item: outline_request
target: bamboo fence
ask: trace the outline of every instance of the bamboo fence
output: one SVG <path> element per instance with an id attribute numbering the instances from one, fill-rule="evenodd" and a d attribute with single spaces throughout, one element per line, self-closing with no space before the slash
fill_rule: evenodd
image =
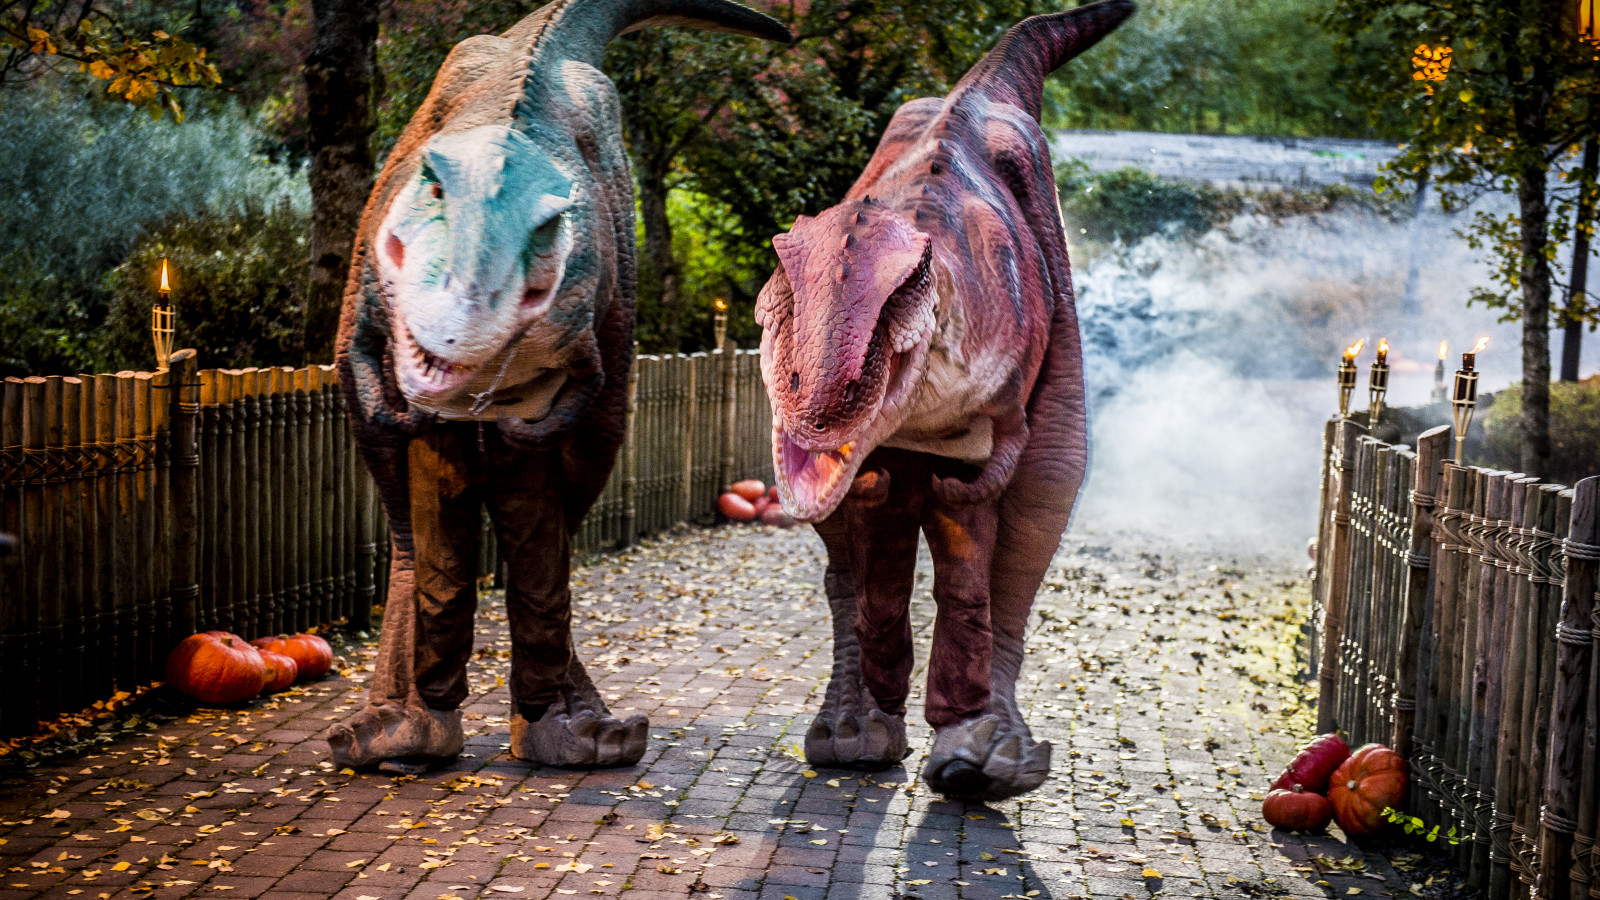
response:
<path id="1" fill-rule="evenodd" d="M 1461 466 L 1446 458 L 1450 431 L 1444 426 L 1422 434 L 1415 449 L 1379 443 L 1349 419 L 1330 421 L 1326 433 L 1316 572 L 1313 658 L 1320 683 L 1319 731 L 1343 731 L 1352 743 L 1385 742 L 1408 760 L 1412 774 L 1407 811 L 1461 839 L 1453 849 L 1470 882 L 1493 900 L 1509 897 L 1578 900 L 1600 896 L 1600 857 L 1594 839 L 1600 827 L 1600 761 L 1595 754 L 1600 717 L 1600 607 L 1594 602 L 1600 553 L 1600 478 L 1586 478 L 1571 489 L 1509 472 Z"/>
<path id="2" fill-rule="evenodd" d="M 43 722 L 159 680 L 168 650 L 194 630 L 221 629 L 252 637 L 338 624 L 365 630 L 386 583 L 389 542 L 376 492 L 349 434 L 343 397 L 331 366 L 198 371 L 193 350 L 175 353 L 168 371 L 5 379 L 0 396 L 0 531 L 17 537 L 15 552 L 0 560 L 0 723 L 0 738 L 34 732 Z M 584 554 L 617 547 L 679 523 L 712 521 L 718 490 L 734 477 L 770 477 L 770 417 L 755 351 L 736 351 L 730 342 L 726 352 L 637 359 L 630 382 L 628 436 L 614 473 L 574 541 Z M 486 520 L 479 572 L 492 578 L 498 567 L 498 551 Z"/>

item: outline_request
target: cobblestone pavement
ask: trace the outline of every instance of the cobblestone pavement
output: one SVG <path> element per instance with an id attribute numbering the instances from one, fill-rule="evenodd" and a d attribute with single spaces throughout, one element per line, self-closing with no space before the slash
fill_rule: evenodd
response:
<path id="1" fill-rule="evenodd" d="M 356 645 L 336 676 L 243 708 L 198 712 L 0 784 L 0 897 L 244 897 L 455 900 L 602 895 L 777 900 L 924 898 L 1342 897 L 1399 895 L 1407 884 L 1380 856 L 1364 856 L 1334 834 L 1304 838 L 1259 826 L 1259 797 L 1307 726 L 1293 652 L 1307 590 L 1298 572 L 1111 536 L 1069 535 L 1039 599 L 1020 696 L 1037 735 L 1055 742 L 1053 778 L 1028 798 L 990 805 L 944 802 L 916 780 L 930 736 L 913 695 L 912 756 L 904 767 L 871 775 L 807 768 L 798 749 L 829 672 L 830 648 L 820 542 L 808 530 L 726 529 L 677 534 L 592 562 L 575 574 L 576 641 L 616 712 L 648 712 L 652 742 L 641 766 L 607 771 L 531 770 L 506 755 L 508 641 L 498 600 L 483 604 L 466 754 L 449 768 L 414 779 L 334 771 L 316 734 L 360 704 L 373 646 Z M 924 560 L 914 611 L 923 649 L 931 626 L 930 573 Z"/>

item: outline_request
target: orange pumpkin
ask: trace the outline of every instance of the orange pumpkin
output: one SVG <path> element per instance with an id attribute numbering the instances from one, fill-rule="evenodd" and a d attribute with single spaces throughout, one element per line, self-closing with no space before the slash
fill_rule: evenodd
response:
<path id="1" fill-rule="evenodd" d="M 1324 734 L 1316 737 L 1303 747 L 1290 763 L 1283 774 L 1271 785 L 1272 789 L 1290 789 L 1298 783 L 1311 792 L 1326 794 L 1332 773 L 1352 754 L 1345 742 L 1335 734 Z"/>
<path id="2" fill-rule="evenodd" d="M 296 681 L 298 674 L 298 665 L 294 658 L 269 650 L 259 650 L 268 670 L 267 683 L 263 691 L 269 693 L 273 693 L 286 689 Z"/>
<path id="3" fill-rule="evenodd" d="M 1347 834 L 1358 837 L 1376 834 L 1388 823 L 1383 813 L 1384 808 L 1400 808 L 1403 799 L 1407 780 L 1407 767 L 1404 759 L 1387 747 L 1377 744 L 1367 744 L 1357 749 L 1333 774 L 1328 794 L 1337 822 Z"/>
<path id="4" fill-rule="evenodd" d="M 1321 795 L 1305 790 L 1299 783 L 1288 789 L 1274 789 L 1267 795 L 1262 808 L 1263 818 L 1276 828 L 1298 831 L 1314 831 L 1323 828 L 1332 820 L 1334 813 L 1330 801 Z"/>
<path id="5" fill-rule="evenodd" d="M 167 682 L 186 695 L 209 704 L 231 704 L 250 699 L 260 693 L 267 680 L 267 666 L 257 649 L 237 636 L 226 632 L 214 631 L 195 634 L 185 639 L 170 654 L 165 668 Z"/>
<path id="6" fill-rule="evenodd" d="M 297 663 L 299 680 L 304 681 L 320 678 L 331 669 L 333 660 L 331 648 L 324 639 L 315 635 L 302 633 L 297 635 L 260 638 L 253 642 L 256 647 L 289 656 Z"/>

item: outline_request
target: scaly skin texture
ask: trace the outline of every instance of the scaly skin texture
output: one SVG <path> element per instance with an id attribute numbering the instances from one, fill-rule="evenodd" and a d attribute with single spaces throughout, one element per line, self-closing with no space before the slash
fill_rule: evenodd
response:
<path id="1" fill-rule="evenodd" d="M 882 768 L 907 756 L 904 718 L 912 651 L 908 609 L 919 533 L 933 554 L 937 609 L 925 711 L 936 736 L 923 774 L 935 789 L 954 797 L 998 800 L 1041 785 L 1049 770 L 1051 746 L 1034 740 L 1013 699 L 1028 612 L 1065 528 L 1087 464 L 1086 415 L 1078 325 L 1048 146 L 1038 122 L 1044 76 L 1112 31 L 1134 10 L 1130 0 L 1107 1 L 1021 22 L 943 99 L 919 99 L 900 107 L 866 170 L 842 202 L 773 239 L 781 263 L 758 299 L 763 375 L 774 413 L 774 459 L 780 496 L 788 513 L 813 522 L 829 550 L 828 593 L 836 623 L 834 675 L 805 745 L 814 764 Z"/>
<path id="2" fill-rule="evenodd" d="M 572 534 L 606 482 L 623 435 L 636 286 L 634 202 L 614 85 L 598 70 L 607 42 L 624 31 L 659 25 L 683 25 L 789 42 L 782 24 L 728 0 L 555 0 L 501 35 L 472 36 L 453 49 L 382 171 L 362 217 L 341 316 L 336 356 L 354 435 L 379 490 L 394 542 L 380 653 L 366 708 L 327 732 L 336 763 L 411 772 L 458 754 L 462 746 L 460 718 L 453 708 L 434 708 L 457 673 L 440 671 L 438 647 L 459 646 L 461 627 L 470 646 L 470 616 L 445 615 L 475 602 L 470 581 L 431 562 L 475 558 L 475 547 L 455 544 L 419 555 L 416 540 L 441 541 L 478 509 L 477 498 L 498 489 L 489 460 L 521 473 L 519 484 L 537 483 L 525 466 L 549 465 L 550 502 L 487 503 L 503 544 L 509 541 L 525 572 L 566 570 L 567 542 L 534 539 L 539 517 L 554 514 Z M 570 647 L 570 634 L 557 634 L 540 645 L 568 645 L 565 680 L 522 688 L 512 753 L 535 763 L 576 766 L 633 764 L 644 754 L 647 721 L 638 715 L 621 722 L 612 717 Z M 570 629 L 565 584 L 514 585 L 523 606 Z M 421 457 L 410 446 L 429 428 L 442 429 Z M 453 485 L 448 502 L 419 502 L 419 489 L 429 498 Z M 436 679 L 419 691 L 418 677 Z"/>

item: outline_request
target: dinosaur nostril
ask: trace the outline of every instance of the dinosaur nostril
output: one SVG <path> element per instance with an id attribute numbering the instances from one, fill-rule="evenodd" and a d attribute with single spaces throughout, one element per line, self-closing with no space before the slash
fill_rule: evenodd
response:
<path id="1" fill-rule="evenodd" d="M 797 372 L 792 372 L 789 382 L 789 388 L 791 392 L 797 392 L 799 387 L 799 376 Z"/>
<path id="2" fill-rule="evenodd" d="M 821 422 L 816 422 L 814 425 L 814 430 L 821 431 L 825 430 L 825 424 Z"/>

